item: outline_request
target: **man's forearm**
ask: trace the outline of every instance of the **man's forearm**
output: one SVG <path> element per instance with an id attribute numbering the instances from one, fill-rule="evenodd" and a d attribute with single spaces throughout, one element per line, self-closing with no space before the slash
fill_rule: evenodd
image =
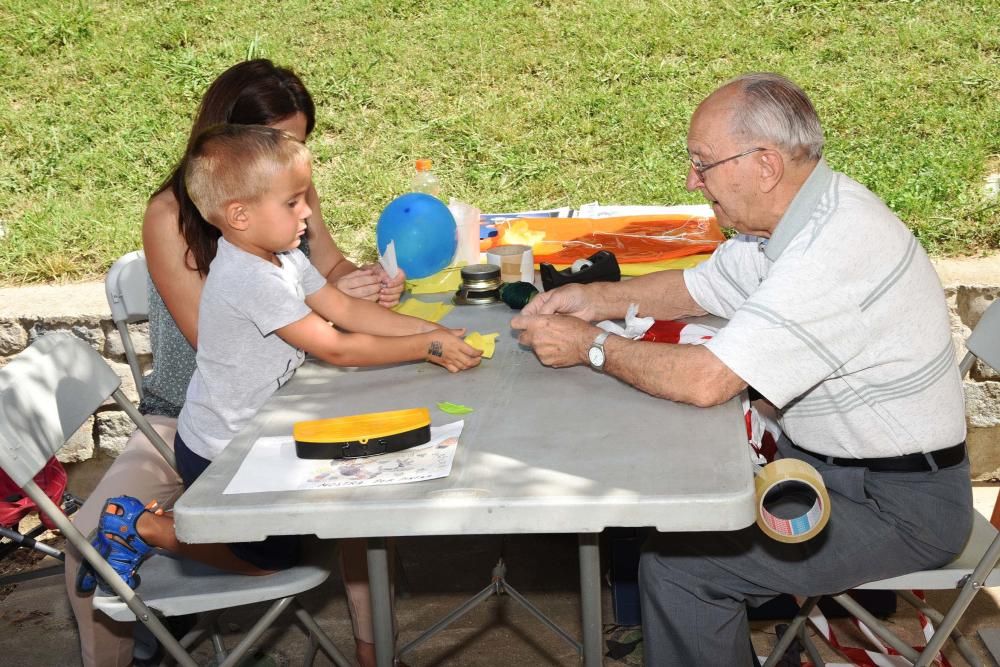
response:
<path id="1" fill-rule="evenodd" d="M 604 344 L 606 354 L 605 371 L 640 390 L 658 397 L 705 407 L 725 402 L 748 386 L 704 346 L 692 345 L 679 345 L 631 340 L 611 335 Z"/>
<path id="2" fill-rule="evenodd" d="M 639 304 L 639 316 L 651 316 L 657 319 L 675 319 L 692 316 L 703 315 L 707 312 L 696 303 L 688 291 L 681 270 L 672 270 L 659 272 L 615 283 L 596 283 L 591 286 L 595 291 L 595 305 L 601 319 L 623 318 L 630 303 Z"/>

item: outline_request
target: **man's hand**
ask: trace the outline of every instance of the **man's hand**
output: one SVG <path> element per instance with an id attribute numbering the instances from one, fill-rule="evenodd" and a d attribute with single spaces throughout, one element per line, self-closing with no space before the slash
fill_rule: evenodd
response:
<path id="1" fill-rule="evenodd" d="M 537 295 L 522 309 L 522 314 L 531 316 L 539 315 L 565 314 L 589 322 L 596 319 L 595 311 L 588 292 L 581 284 L 570 284 Z"/>
<path id="2" fill-rule="evenodd" d="M 588 351 L 591 343 L 601 330 L 575 316 L 559 315 L 539 315 L 525 314 L 527 307 L 522 313 L 511 320 L 512 328 L 520 330 L 519 343 L 532 348 L 539 359 L 544 365 L 556 367 L 567 367 L 587 362 Z M 551 293 L 556 295 L 562 288 Z M 532 302 L 537 302 L 538 296 Z"/>

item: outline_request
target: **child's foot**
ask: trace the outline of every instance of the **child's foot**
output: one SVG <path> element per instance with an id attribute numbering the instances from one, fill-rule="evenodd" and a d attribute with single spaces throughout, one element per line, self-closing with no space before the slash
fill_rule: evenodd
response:
<path id="1" fill-rule="evenodd" d="M 91 542 L 94 547 L 131 588 L 136 588 L 141 583 L 137 571 L 138 567 L 153 549 L 139 534 L 135 525 L 147 508 L 139 500 L 128 496 L 119 496 L 106 501 L 100 517 L 96 535 Z M 93 591 L 95 586 L 99 586 L 103 592 L 114 593 L 84 560 L 77 577 L 77 589 L 84 593 Z"/>

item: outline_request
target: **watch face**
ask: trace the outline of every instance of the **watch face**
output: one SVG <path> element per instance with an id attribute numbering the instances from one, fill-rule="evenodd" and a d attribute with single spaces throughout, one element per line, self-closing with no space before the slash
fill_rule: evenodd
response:
<path id="1" fill-rule="evenodd" d="M 602 349 L 596 346 L 590 348 L 588 353 L 590 364 L 596 367 L 601 367 L 604 362 L 604 353 Z"/>

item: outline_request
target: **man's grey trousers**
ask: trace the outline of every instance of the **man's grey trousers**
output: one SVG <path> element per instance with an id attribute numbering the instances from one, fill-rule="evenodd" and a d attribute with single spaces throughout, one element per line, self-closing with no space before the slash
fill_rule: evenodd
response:
<path id="1" fill-rule="evenodd" d="M 802 459 L 818 469 L 831 495 L 831 519 L 821 534 L 800 544 L 783 544 L 764 535 L 755 525 L 740 531 L 678 534 L 658 533 L 648 540 L 641 558 L 639 575 L 643 625 L 644 663 L 647 667 L 698 666 L 734 667 L 752 664 L 746 605 L 757 606 L 781 593 L 809 596 L 840 593 L 859 584 L 945 564 L 962 551 L 972 526 L 972 500 L 968 461 L 946 469 L 929 472 L 871 472 L 867 468 L 830 465 L 791 447 L 785 437 L 778 443 L 780 456 Z"/>

